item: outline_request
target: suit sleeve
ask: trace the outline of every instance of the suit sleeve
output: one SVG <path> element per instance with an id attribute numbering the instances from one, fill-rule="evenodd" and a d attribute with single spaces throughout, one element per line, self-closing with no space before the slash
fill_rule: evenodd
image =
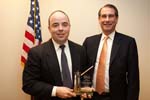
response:
<path id="1" fill-rule="evenodd" d="M 51 96 L 51 94 L 53 86 L 42 81 L 41 80 L 40 70 L 41 68 L 40 69 L 41 65 L 41 57 L 39 53 L 40 52 L 36 52 L 38 51 L 34 49 L 31 49 L 28 54 L 28 58 L 26 63 L 25 66 L 23 73 L 23 88 L 24 92 L 25 92 L 31 95 L 36 96 L 42 97 L 45 96 L 43 97 Z"/>
<path id="2" fill-rule="evenodd" d="M 127 80 L 128 84 L 127 95 L 127 100 L 138 100 L 139 94 L 139 70 L 138 57 L 137 46 L 135 40 L 136 39 L 133 39 L 130 44 L 129 48 L 128 57 L 128 69 Z"/>

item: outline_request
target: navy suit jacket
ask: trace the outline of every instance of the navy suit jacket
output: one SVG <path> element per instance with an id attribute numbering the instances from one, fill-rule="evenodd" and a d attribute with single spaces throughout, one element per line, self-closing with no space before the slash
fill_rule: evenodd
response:
<path id="1" fill-rule="evenodd" d="M 52 97 L 51 95 L 53 87 L 54 86 L 62 86 L 63 84 L 62 82 L 60 69 L 57 57 L 52 40 L 51 39 L 47 42 L 42 44 L 31 49 L 30 50 L 28 54 L 28 58 L 23 72 L 23 90 L 27 93 L 34 96 L 35 98 L 35 100 L 61 100 L 60 98 L 56 97 Z M 84 59 L 86 59 L 81 57 L 85 57 L 85 52 L 82 46 L 79 45 L 70 41 L 68 41 L 71 55 L 72 65 L 72 78 L 74 78 L 74 72 L 78 70 L 79 70 L 80 66 L 83 66 L 84 64 Z M 73 99 L 68 99 L 71 100 L 75 100 Z"/>
<path id="2" fill-rule="evenodd" d="M 112 99 L 110 100 L 138 100 L 139 94 L 139 73 L 138 56 L 136 43 L 134 38 L 124 35 L 120 33 L 116 32 L 115 35 L 112 47 L 110 59 L 109 76 L 109 84 L 111 97 Z M 87 57 L 87 67 L 89 67 L 93 65 L 95 65 L 98 49 L 99 44 L 102 34 L 98 34 L 100 35 L 96 35 L 86 38 L 83 44 L 84 48 L 85 46 Z M 94 67 L 89 73 L 91 76 L 92 77 L 93 77 Z M 81 70 L 84 70 L 88 68 L 85 68 Z"/>

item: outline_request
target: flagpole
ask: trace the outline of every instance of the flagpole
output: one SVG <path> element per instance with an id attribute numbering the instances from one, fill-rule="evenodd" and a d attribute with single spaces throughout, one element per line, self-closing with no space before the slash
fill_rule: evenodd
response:
<path id="1" fill-rule="evenodd" d="M 35 28 L 36 20 L 36 4 L 37 0 L 34 0 L 34 34 L 36 34 L 36 26 Z M 31 100 L 34 100 L 34 96 L 31 95 Z M 35 37 L 34 39 L 34 45 L 35 43 Z"/>
<path id="2" fill-rule="evenodd" d="M 36 20 L 36 0 L 34 0 L 34 34 L 36 34 L 36 26 L 35 28 Z M 34 100 L 34 96 L 31 95 L 31 100 Z M 35 37 L 34 39 L 34 45 L 35 43 Z"/>
<path id="3" fill-rule="evenodd" d="M 36 20 L 36 4 L 37 0 L 34 0 L 34 34 L 36 34 L 36 26 L 35 28 Z M 34 45 L 35 43 L 35 38 L 34 40 Z"/>
<path id="4" fill-rule="evenodd" d="M 34 0 L 34 36 L 36 33 L 36 26 L 35 28 L 36 20 L 36 4 L 37 0 Z M 34 96 L 31 95 L 31 100 L 34 100 Z M 34 45 L 35 43 L 35 37 L 34 39 Z"/>

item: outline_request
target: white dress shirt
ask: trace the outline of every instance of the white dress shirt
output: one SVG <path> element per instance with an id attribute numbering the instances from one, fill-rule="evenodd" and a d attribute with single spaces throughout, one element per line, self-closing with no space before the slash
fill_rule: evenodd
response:
<path id="1" fill-rule="evenodd" d="M 106 63 L 105 68 L 106 66 L 105 73 L 105 79 L 104 82 L 105 80 L 105 84 L 104 88 L 105 86 L 105 91 L 108 92 L 109 90 L 109 68 L 110 58 L 112 46 L 115 34 L 115 32 L 113 32 L 109 35 L 108 36 L 109 38 L 107 40 L 107 46 L 108 46 L 106 59 Z M 107 36 L 106 35 L 102 33 L 101 40 L 100 38 L 100 43 L 98 49 L 97 58 L 96 59 L 94 72 L 93 79 L 93 87 L 96 88 L 96 78 L 98 66 L 99 62 L 100 54 L 102 50 L 103 44 L 105 39 L 103 39 Z"/>
<path id="2" fill-rule="evenodd" d="M 68 65 L 70 73 L 70 75 L 72 80 L 72 63 L 70 51 L 68 42 L 67 40 L 64 44 L 65 46 L 64 51 L 66 55 L 68 63 Z M 54 45 L 55 50 L 57 55 L 57 58 L 59 63 L 61 74 L 62 74 L 61 60 L 61 51 L 62 51 L 60 47 L 60 44 L 56 43 L 52 38 L 52 41 Z M 56 90 L 57 86 L 54 86 L 52 92 L 51 96 L 52 94 L 52 96 L 56 96 Z M 61 76 L 62 78 L 62 75 Z"/>

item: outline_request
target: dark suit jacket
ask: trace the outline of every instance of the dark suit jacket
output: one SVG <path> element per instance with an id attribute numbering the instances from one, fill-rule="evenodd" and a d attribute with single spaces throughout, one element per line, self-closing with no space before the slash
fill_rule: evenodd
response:
<path id="1" fill-rule="evenodd" d="M 136 43 L 134 38 L 116 32 L 115 35 L 112 47 L 110 60 L 109 79 L 110 92 L 112 100 L 138 100 L 139 94 L 139 73 L 138 60 L 138 56 Z M 101 38 L 101 34 L 99 35 L 97 35 L 86 38 L 86 39 L 83 44 L 86 50 L 87 58 L 87 66 L 91 66 L 95 64 L 96 59 L 98 50 L 99 43 Z M 91 76 L 92 78 L 94 69 L 89 72 Z M 88 68 L 85 68 L 81 70 L 84 70 Z"/>
<path id="2" fill-rule="evenodd" d="M 62 82 L 60 69 L 56 53 L 51 38 L 50 41 L 38 46 L 31 49 L 30 50 L 28 54 L 28 58 L 23 72 L 23 91 L 27 93 L 34 96 L 35 98 L 35 100 L 61 100 L 60 98 L 56 97 L 51 97 L 53 86 L 62 86 L 63 84 Z M 75 71 L 79 70 L 79 67 L 83 65 L 84 65 L 84 57 L 83 59 L 85 53 L 84 49 L 81 46 L 70 41 L 68 41 L 71 54 L 72 64 L 72 79 Z"/>

